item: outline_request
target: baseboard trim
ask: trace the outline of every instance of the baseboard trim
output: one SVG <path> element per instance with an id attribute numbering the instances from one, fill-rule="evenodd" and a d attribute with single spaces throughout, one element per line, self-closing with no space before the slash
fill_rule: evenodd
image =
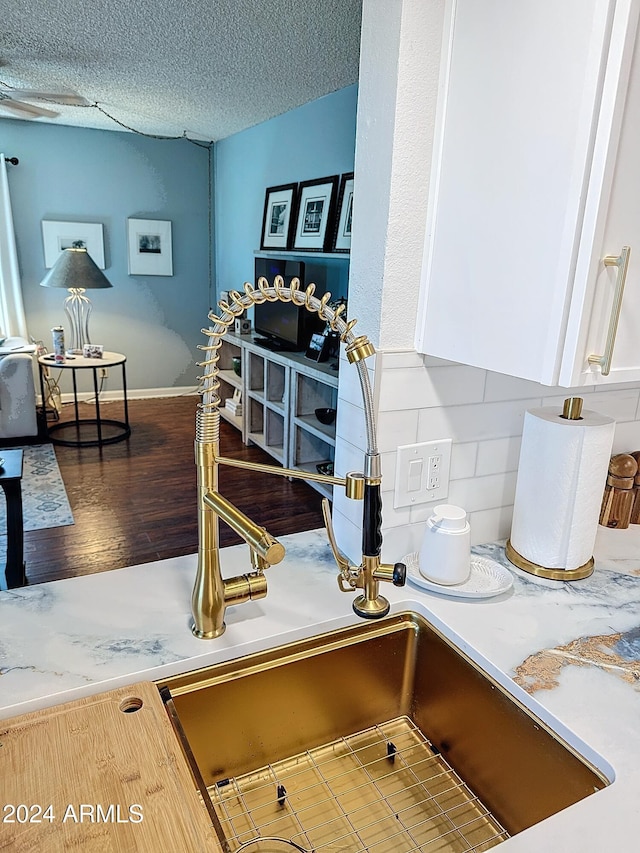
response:
<path id="1" fill-rule="evenodd" d="M 127 389 L 127 396 L 128 400 L 146 399 L 187 396 L 193 396 L 197 395 L 197 386 L 179 386 L 177 387 L 156 388 L 148 389 Z M 99 394 L 100 402 L 122 401 L 123 396 L 122 389 L 108 391 L 104 391 Z M 78 400 L 83 402 L 93 400 L 94 396 L 93 392 L 82 392 L 78 394 Z M 73 403 L 74 400 L 73 393 L 62 393 L 62 403 Z"/>

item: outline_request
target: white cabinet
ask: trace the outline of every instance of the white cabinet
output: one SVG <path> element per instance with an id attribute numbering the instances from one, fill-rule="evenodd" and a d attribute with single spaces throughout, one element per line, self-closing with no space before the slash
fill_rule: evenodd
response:
<path id="1" fill-rule="evenodd" d="M 335 360 L 318 364 L 308 359 L 301 353 L 275 353 L 255 343 L 252 335 L 242 336 L 228 334 L 223 338 L 220 354 L 220 395 L 223 400 L 232 395 L 235 387 L 242 391 L 242 418 L 235 418 L 222 406 L 220 415 L 241 430 L 245 444 L 255 444 L 268 453 L 284 467 L 315 473 L 319 464 L 333 463 L 335 454 L 335 418 L 331 424 L 321 424 L 314 411 L 320 408 L 337 408 L 338 370 L 331 367 Z M 232 358 L 241 354 L 241 379 L 232 370 Z M 309 483 L 325 496 L 332 497 L 332 489 L 320 483 Z"/>
<path id="2" fill-rule="evenodd" d="M 267 452 L 283 465 L 287 466 L 287 455 L 289 420 L 287 416 L 289 405 L 289 388 L 290 376 L 286 364 L 275 360 L 263 349 L 245 345 L 243 349 L 244 405 L 246 413 L 244 443 L 254 443 Z"/>
<path id="3" fill-rule="evenodd" d="M 323 365 L 314 366 L 302 364 L 297 361 L 291 363 L 292 387 L 289 467 L 317 474 L 318 465 L 333 464 L 335 453 L 335 417 L 330 424 L 325 424 L 318 420 L 315 413 L 318 408 L 331 408 L 337 411 L 337 392 L 338 380 L 337 371 L 326 372 Z M 315 488 L 327 497 L 332 497 L 332 488 L 322 484 L 312 483 Z"/>
<path id="4" fill-rule="evenodd" d="M 640 56 L 634 56 L 639 0 L 453 0 L 449 3 L 443 50 L 442 88 L 439 102 L 416 343 L 420 352 L 548 384 L 566 386 L 640 380 Z M 589 363 L 589 355 L 604 353 L 619 269 L 603 264 L 606 256 L 620 256 L 624 245 L 632 248 L 610 374 L 604 376 L 601 367 Z"/>

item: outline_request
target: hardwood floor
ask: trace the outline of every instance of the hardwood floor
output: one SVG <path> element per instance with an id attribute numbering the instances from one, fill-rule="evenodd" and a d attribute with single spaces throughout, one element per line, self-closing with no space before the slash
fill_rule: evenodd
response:
<path id="1" fill-rule="evenodd" d="M 75 521 L 72 526 L 25 532 L 25 559 L 29 584 L 124 567 L 197 552 L 196 470 L 193 448 L 196 396 L 131 401 L 129 405 L 132 434 L 128 440 L 100 448 L 73 448 L 54 446 Z M 319 494 L 305 483 L 223 467 L 220 473 L 220 489 L 233 503 L 276 536 L 323 526 Z M 221 442 L 224 454 L 251 460 L 273 462 L 260 448 L 243 446 L 238 430 L 223 422 Z M 103 418 L 121 418 L 121 403 L 103 403 Z M 221 544 L 228 545 L 241 540 L 221 523 Z M 62 419 L 72 416 L 69 406 L 63 406 Z"/>

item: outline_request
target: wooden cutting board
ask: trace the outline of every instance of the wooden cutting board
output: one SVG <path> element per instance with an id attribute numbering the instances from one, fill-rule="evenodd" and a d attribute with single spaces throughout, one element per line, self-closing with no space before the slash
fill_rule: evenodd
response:
<path id="1" fill-rule="evenodd" d="M 219 844 L 155 685 L 142 683 L 0 722 L 0 849 L 12 851 L 81 851 L 88 853 L 115 851 L 184 853 L 221 853 Z"/>

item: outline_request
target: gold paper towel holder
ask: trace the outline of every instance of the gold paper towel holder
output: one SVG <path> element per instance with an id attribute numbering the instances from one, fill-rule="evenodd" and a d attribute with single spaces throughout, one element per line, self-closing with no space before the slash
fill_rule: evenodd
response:
<path id="1" fill-rule="evenodd" d="M 553 580 L 568 581 L 584 579 L 593 573 L 595 562 L 593 556 L 582 566 L 572 569 L 548 568 L 532 562 L 517 552 L 507 539 L 505 551 L 507 557 L 512 564 L 524 571 L 539 577 Z M 559 417 L 570 420 L 577 420 L 581 419 L 583 399 L 578 396 L 565 399 L 562 413 Z"/>
<path id="2" fill-rule="evenodd" d="M 593 573 L 595 562 L 593 556 L 583 565 L 574 569 L 567 569 L 547 568 L 531 562 L 521 555 L 514 549 L 509 540 L 507 540 L 505 551 L 507 557 L 511 563 L 524 571 L 539 577 L 554 580 L 566 581 L 579 580 L 588 577 Z"/>

